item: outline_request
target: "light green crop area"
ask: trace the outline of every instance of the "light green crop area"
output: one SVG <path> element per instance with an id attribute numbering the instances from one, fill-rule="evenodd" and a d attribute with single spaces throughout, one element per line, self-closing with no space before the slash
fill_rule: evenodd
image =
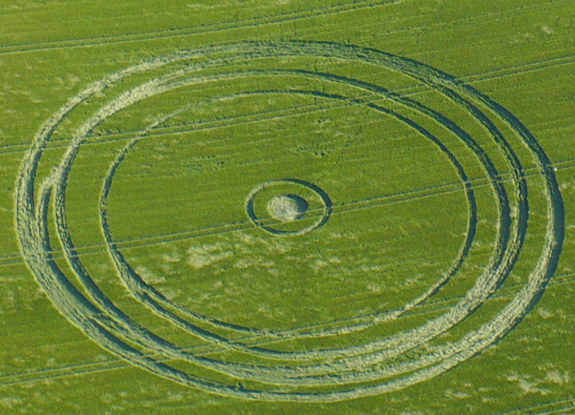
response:
<path id="1" fill-rule="evenodd" d="M 575 255 L 575 14 L 572 1 L 442 2 L 423 0 L 163 2 L 0 1 L 0 414 L 410 414 L 550 414 L 575 412 Z"/>

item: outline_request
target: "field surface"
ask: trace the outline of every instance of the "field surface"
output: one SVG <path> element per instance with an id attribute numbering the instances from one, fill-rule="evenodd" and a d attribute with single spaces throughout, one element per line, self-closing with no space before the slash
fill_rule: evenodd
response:
<path id="1" fill-rule="evenodd" d="M 286 0 L 268 1 L 0 1 L 0 414 L 412 414 L 575 414 L 575 5 L 574 1 Z"/>

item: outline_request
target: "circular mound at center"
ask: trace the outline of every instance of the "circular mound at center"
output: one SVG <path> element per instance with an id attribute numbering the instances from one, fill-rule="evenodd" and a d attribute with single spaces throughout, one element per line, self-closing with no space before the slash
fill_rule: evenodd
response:
<path id="1" fill-rule="evenodd" d="M 267 210 L 271 217 L 282 222 L 291 222 L 302 218 L 308 209 L 309 204 L 305 199 L 297 195 L 291 194 L 274 196 L 268 203 Z"/>

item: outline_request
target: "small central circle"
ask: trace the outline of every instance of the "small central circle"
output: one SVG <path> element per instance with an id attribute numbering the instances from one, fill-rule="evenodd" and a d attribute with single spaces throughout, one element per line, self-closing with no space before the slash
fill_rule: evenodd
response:
<path id="1" fill-rule="evenodd" d="M 292 178 L 286 178 L 262 183 L 250 192 L 246 200 L 246 214 L 255 225 L 265 231 L 276 236 L 293 236 L 305 234 L 325 225 L 331 216 L 333 204 L 327 193 L 318 186 L 306 181 Z M 277 221 L 271 224 L 270 220 Z"/>
<path id="2" fill-rule="evenodd" d="M 271 217 L 282 222 L 292 222 L 301 219 L 308 210 L 309 204 L 305 199 L 297 195 L 291 194 L 287 194 L 283 195 L 279 195 L 272 198 L 267 205 L 267 210 Z"/>

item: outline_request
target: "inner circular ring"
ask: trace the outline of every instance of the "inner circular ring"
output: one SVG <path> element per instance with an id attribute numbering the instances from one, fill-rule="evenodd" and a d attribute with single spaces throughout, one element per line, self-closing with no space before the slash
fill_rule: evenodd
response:
<path id="1" fill-rule="evenodd" d="M 305 234 L 325 225 L 329 220 L 333 211 L 333 203 L 328 194 L 318 186 L 312 183 L 303 180 L 291 178 L 269 181 L 262 184 L 251 191 L 246 200 L 246 212 L 253 224 L 267 232 L 277 236 L 295 236 Z M 254 203 L 257 197 L 265 190 L 271 187 L 277 186 L 284 184 L 294 184 L 305 188 L 311 190 L 318 195 L 324 207 L 321 216 L 312 224 L 300 230 L 281 230 L 267 224 L 265 220 L 259 218 L 255 212 Z"/>
<path id="2" fill-rule="evenodd" d="M 195 323 L 200 322 L 207 323 L 212 326 L 237 332 L 262 333 L 258 328 L 240 326 L 208 317 L 178 305 L 168 299 L 152 285 L 148 284 L 126 260 L 113 237 L 108 223 L 106 206 L 113 179 L 117 170 L 132 147 L 147 134 L 148 130 L 172 116 L 168 114 L 146 129 L 125 147 L 111 167 L 106 178 L 100 206 L 102 227 L 108 248 L 121 278 L 132 293 L 152 310 L 184 330 L 193 333 L 197 331 L 196 325 L 184 320 L 173 311 L 182 313 Z M 376 313 L 366 322 L 358 322 L 345 329 L 347 333 L 360 331 L 378 324 L 401 317 L 405 313 L 412 310 L 425 301 L 450 281 L 457 273 L 467 257 L 475 236 L 477 221 L 477 205 L 472 185 L 463 167 L 452 152 L 436 137 L 429 131 L 414 121 L 388 109 L 372 103 L 367 103 L 343 96 L 323 93 L 318 91 L 279 91 L 275 90 L 270 92 L 281 94 L 293 94 L 364 105 L 384 115 L 390 116 L 405 124 L 423 137 L 434 143 L 446 156 L 456 170 L 465 191 L 469 209 L 469 219 L 466 240 L 454 264 L 440 279 L 421 295 L 397 310 Z M 298 337 L 334 336 L 341 333 L 341 329 L 337 327 L 307 332 Z M 308 358 L 315 353 L 280 352 L 281 358 L 296 359 Z M 465 142 L 467 137 L 460 137 L 461 131 L 453 127 L 455 123 L 443 117 L 442 122 L 448 129 Z M 481 158 L 496 189 L 497 185 L 493 181 L 493 171 L 488 168 L 493 165 L 487 154 L 482 154 Z M 289 339 L 294 337 L 292 332 L 270 331 L 265 332 L 279 339 Z M 245 92 L 237 95 L 251 95 L 268 91 Z M 246 346 L 252 354 L 260 354 L 260 351 Z M 266 349 L 265 353 L 276 354 L 272 349 Z M 224 73 L 225 77 L 233 76 L 235 73 Z M 280 71 L 272 71 L 272 75 L 279 75 Z M 263 71 L 258 71 L 258 75 L 264 75 Z M 238 344 L 233 347 L 245 347 Z M 337 354 L 337 348 L 331 352 Z M 227 341 L 224 337 L 220 341 Z M 241 73 L 242 76 L 250 73 Z"/>

